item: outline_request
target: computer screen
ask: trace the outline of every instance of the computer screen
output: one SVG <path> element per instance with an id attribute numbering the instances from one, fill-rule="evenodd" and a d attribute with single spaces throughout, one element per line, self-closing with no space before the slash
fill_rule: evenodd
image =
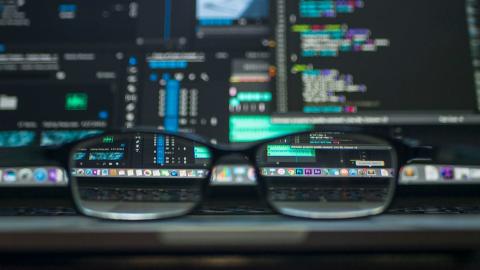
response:
<path id="1" fill-rule="evenodd" d="M 168 135 L 156 134 L 140 134 L 112 135 L 114 136 L 107 135 L 100 139 L 88 142 L 83 146 L 75 150 L 73 161 L 72 175 L 77 177 L 92 178 L 126 178 L 130 177 L 143 178 L 164 178 L 169 179 L 182 178 L 204 178 L 208 173 L 207 169 L 211 159 L 211 154 L 208 148 L 202 145 L 193 143 L 187 140 Z"/>
<path id="2" fill-rule="evenodd" d="M 273 122 L 282 123 L 338 124 L 446 124 L 479 123 L 479 99 L 480 89 L 478 83 L 478 59 L 477 0 L 452 1 L 446 0 L 422 1 L 409 0 L 401 1 L 366 0 L 343 1 L 327 0 L 301 0 L 297 1 L 275 0 L 276 15 L 275 26 L 277 74 L 275 88 L 277 113 Z"/>
<path id="3" fill-rule="evenodd" d="M 310 129 L 315 125 L 338 124 L 439 124 L 479 123 L 478 59 L 477 2 L 473 0 L 384 1 L 380 0 L 106 0 L 99 1 L 60 0 L 0 0 L 0 147 L 26 147 L 53 146 L 104 132 L 108 129 L 144 127 L 172 132 L 194 133 L 207 137 L 214 143 L 243 143 Z"/>
<path id="4" fill-rule="evenodd" d="M 340 178 L 344 181 L 362 179 L 388 178 L 397 174 L 392 167 L 396 166 L 391 154 L 392 147 L 382 141 L 369 141 L 361 136 L 357 137 L 335 132 L 328 133 L 320 132 L 312 132 L 289 136 L 273 141 L 262 147 L 257 156 L 259 169 L 262 176 L 272 179 L 282 179 L 286 180 L 294 178 L 298 181 L 307 179 L 330 178 Z"/>

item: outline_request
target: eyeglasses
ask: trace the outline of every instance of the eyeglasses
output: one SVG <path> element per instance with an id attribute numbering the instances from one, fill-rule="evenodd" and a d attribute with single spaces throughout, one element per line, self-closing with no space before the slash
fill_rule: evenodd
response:
<path id="1" fill-rule="evenodd" d="M 73 146 L 69 159 L 70 184 L 74 201 L 79 211 L 87 216 L 118 220 L 146 220 L 176 217 L 189 214 L 201 204 L 205 197 L 213 167 L 230 155 L 239 156 L 255 168 L 258 191 L 271 208 L 278 213 L 290 216 L 315 219 L 336 219 L 362 217 L 379 214 L 385 211 L 394 196 L 397 176 L 397 154 L 394 146 L 386 140 L 362 134 L 327 132 L 310 132 L 291 135 L 263 142 L 244 148 L 236 148 L 217 146 L 197 138 L 158 132 L 121 132 L 90 138 Z"/>

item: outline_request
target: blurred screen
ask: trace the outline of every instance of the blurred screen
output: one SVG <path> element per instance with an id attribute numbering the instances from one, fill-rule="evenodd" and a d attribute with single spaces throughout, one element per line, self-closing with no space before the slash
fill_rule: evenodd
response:
<path id="1" fill-rule="evenodd" d="M 478 69 L 478 16 L 476 0 L 385 1 L 381 0 L 234 0 L 136 0 L 72 1 L 50 0 L 0 0 L 0 147 L 27 147 L 52 146 L 99 134 L 110 128 L 148 127 L 171 132 L 195 133 L 210 138 L 212 142 L 239 144 L 311 129 L 314 125 L 339 124 L 446 124 L 479 123 L 478 87 L 475 80 Z"/>

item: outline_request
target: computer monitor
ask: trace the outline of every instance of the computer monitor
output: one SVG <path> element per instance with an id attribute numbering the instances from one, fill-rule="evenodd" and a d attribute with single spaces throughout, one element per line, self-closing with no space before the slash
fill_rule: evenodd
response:
<path id="1" fill-rule="evenodd" d="M 346 124 L 359 125 L 480 124 L 479 58 L 478 7 L 476 0 L 432 0 L 416 1 L 352 0 L 104 0 L 100 1 L 20 0 L 6 0 L 0 3 L 0 148 L 30 148 L 54 146 L 101 133 L 108 129 L 138 127 L 203 135 L 213 142 L 238 144 L 331 125 Z M 219 179 L 229 170 L 218 168 Z"/>

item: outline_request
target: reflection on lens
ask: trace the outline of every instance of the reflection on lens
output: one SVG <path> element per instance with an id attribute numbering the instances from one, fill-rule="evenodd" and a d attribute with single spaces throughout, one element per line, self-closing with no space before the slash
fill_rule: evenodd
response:
<path id="1" fill-rule="evenodd" d="M 368 136 L 352 134 L 338 133 L 314 132 L 290 136 L 263 145 L 257 154 L 257 163 L 262 177 L 267 198 L 271 205 L 280 212 L 288 215 L 312 218 L 345 218 L 366 216 L 380 213 L 385 210 L 392 198 L 395 186 L 396 172 L 396 155 L 392 146 L 385 141 Z"/>
<path id="2" fill-rule="evenodd" d="M 136 220 L 170 217 L 182 215 L 191 211 L 201 199 L 201 189 L 204 181 L 210 174 L 211 153 L 208 147 L 176 136 L 148 133 L 136 133 L 105 136 L 92 139 L 76 147 L 71 156 L 71 163 L 72 186 L 75 200 L 79 209 L 85 214 L 102 218 Z"/>

